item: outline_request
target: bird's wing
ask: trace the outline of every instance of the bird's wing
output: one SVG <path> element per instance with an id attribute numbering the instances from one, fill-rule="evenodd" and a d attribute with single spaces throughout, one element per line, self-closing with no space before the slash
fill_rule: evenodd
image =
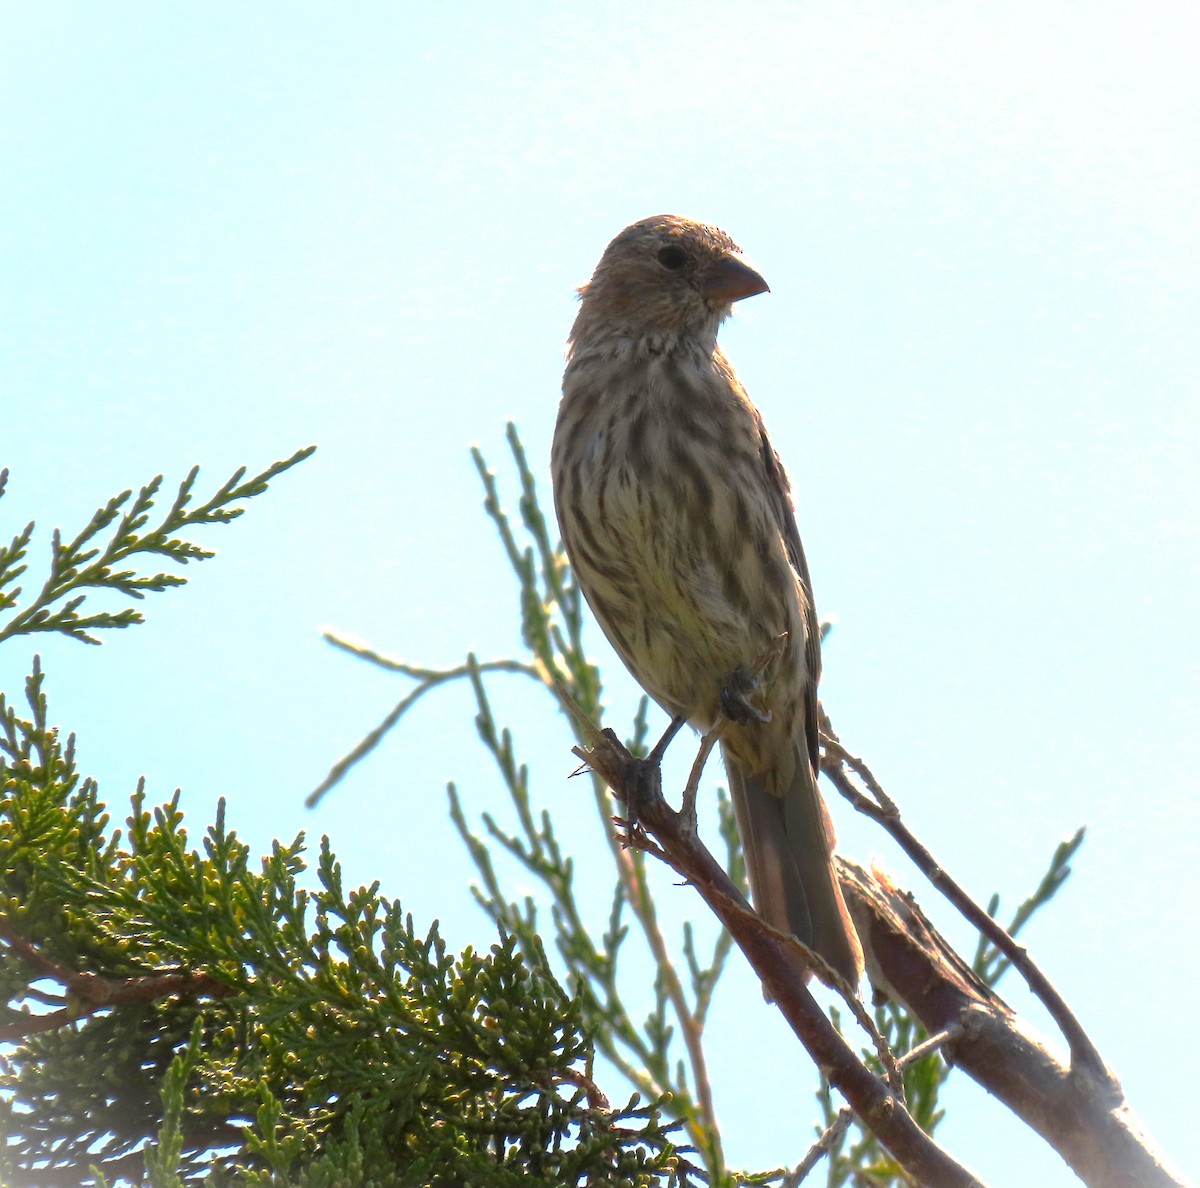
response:
<path id="1" fill-rule="evenodd" d="M 760 441 L 760 455 L 767 481 L 764 488 L 771 493 L 774 514 L 793 569 L 797 577 L 802 604 L 805 634 L 804 647 L 808 680 L 805 693 L 805 730 L 808 753 L 815 773 L 819 771 L 817 709 L 817 688 L 821 671 L 820 627 L 817 619 L 810 575 L 801 540 L 790 495 L 790 484 L 781 461 L 771 444 L 760 416 L 758 422 Z"/>

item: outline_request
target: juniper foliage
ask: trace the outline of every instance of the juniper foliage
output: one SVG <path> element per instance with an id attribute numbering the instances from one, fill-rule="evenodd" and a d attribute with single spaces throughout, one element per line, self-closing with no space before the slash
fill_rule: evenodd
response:
<path id="1" fill-rule="evenodd" d="M 378 885 L 348 890 L 328 839 L 321 841 L 312 890 L 301 834 L 255 864 L 221 809 L 196 846 L 189 838 L 177 797 L 153 808 L 139 785 L 123 827 L 115 827 L 97 784 L 79 768 L 74 737 L 52 725 L 44 675 L 36 658 L 21 700 L 0 696 L 0 1179 L 14 1188 L 85 1184 L 370 1186 L 413 1185 L 665 1185 L 685 1182 L 688 1166 L 656 1104 L 610 1105 L 591 1074 L 594 1048 L 580 1005 L 554 980 L 545 957 L 504 935 L 487 951 L 452 954 L 436 928 L 419 928 Z M 70 542 L 54 533 L 49 578 L 23 607 L 19 586 L 34 526 L 21 530 L 0 556 L 1 640 L 43 631 L 95 643 L 93 632 L 142 621 L 133 607 L 92 612 L 84 600 L 102 590 L 136 599 L 181 583 L 179 574 L 138 574 L 130 559 L 152 554 L 183 563 L 212 556 L 182 532 L 237 517 L 242 503 L 311 451 L 305 450 L 246 481 L 241 470 L 204 503 L 193 506 L 194 470 L 158 526 L 148 528 L 162 479 L 109 501 Z"/>

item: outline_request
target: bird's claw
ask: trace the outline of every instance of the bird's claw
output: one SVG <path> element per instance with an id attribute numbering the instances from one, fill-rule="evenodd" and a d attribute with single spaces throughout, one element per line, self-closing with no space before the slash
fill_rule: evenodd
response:
<path id="1" fill-rule="evenodd" d="M 750 699 L 761 687 L 764 676 L 783 653 L 789 640 L 789 632 L 783 632 L 772 641 L 771 645 L 747 665 L 740 666 L 728 675 L 722 685 L 719 697 L 721 709 L 726 718 L 739 725 L 755 722 L 765 725 L 772 721 L 771 711 L 761 709 Z"/>
<path id="2" fill-rule="evenodd" d="M 624 828 L 629 835 L 638 830 L 644 809 L 662 798 L 661 769 L 658 760 L 631 757 L 627 760 L 624 776 L 625 808 Z"/>
<path id="3" fill-rule="evenodd" d="M 760 687 L 760 677 L 743 667 L 739 667 L 727 676 L 720 689 L 720 704 L 723 715 L 731 721 L 739 725 L 755 722 L 765 725 L 773 719 L 771 713 L 753 704 L 751 697 Z"/>

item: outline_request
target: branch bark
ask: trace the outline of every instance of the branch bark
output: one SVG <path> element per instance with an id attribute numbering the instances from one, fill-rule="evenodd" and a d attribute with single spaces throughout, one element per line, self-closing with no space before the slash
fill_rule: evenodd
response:
<path id="1" fill-rule="evenodd" d="M 7 1025 L 0 1025 L 0 1042 L 15 1042 L 37 1033 L 72 1024 L 100 1010 L 123 1003 L 145 1003 L 172 996 L 227 997 L 235 993 L 229 986 L 206 973 L 181 970 L 166 971 L 116 978 L 74 970 L 49 955 L 19 934 L 5 919 L 0 918 L 0 945 L 27 964 L 39 977 L 57 981 L 67 992 L 62 996 L 42 996 L 42 1001 L 63 1003 L 58 1009 L 41 1015 L 23 1014 Z"/>
<path id="2" fill-rule="evenodd" d="M 868 1070 L 831 1023 L 807 988 L 807 969 L 788 940 L 761 920 L 734 886 L 725 871 L 685 822 L 663 799 L 656 768 L 633 758 L 611 730 L 597 731 L 593 725 L 586 733 L 592 746 L 574 752 L 599 774 L 624 804 L 636 806 L 637 824 L 632 833 L 636 845 L 642 832 L 649 834 L 646 846 L 694 886 L 734 938 L 805 1049 L 859 1117 L 909 1174 L 928 1188 L 982 1188 L 981 1182 L 918 1127 L 896 1092 Z"/>
<path id="3" fill-rule="evenodd" d="M 1089 1188 L 1188 1188 L 1185 1179 L 1155 1146 L 1129 1108 L 1117 1079 L 1107 1068 L 1098 1076 L 1089 1062 L 1064 1063 L 1033 1035 L 1001 998 L 974 974 L 924 916 L 910 893 L 903 892 L 877 870 L 872 872 L 841 857 L 837 858 L 842 889 L 862 942 L 869 976 L 876 989 L 903 1003 L 931 1034 L 955 1027 L 955 1037 L 942 1048 L 949 1060 L 962 1069 L 1044 1138 Z"/>
<path id="4" fill-rule="evenodd" d="M 856 809 L 877 822 L 887 831 L 935 887 L 946 896 L 971 924 L 1009 959 L 1058 1025 L 1069 1046 L 1073 1068 L 1098 1080 L 1113 1078 L 1083 1027 L 1061 995 L 1024 949 L 957 883 L 902 821 L 899 810 L 863 761 L 846 750 L 834 734 L 828 718 L 823 717 L 824 771 L 839 791 Z M 863 796 L 848 779 L 843 764 L 855 772 L 870 792 L 874 802 Z"/>

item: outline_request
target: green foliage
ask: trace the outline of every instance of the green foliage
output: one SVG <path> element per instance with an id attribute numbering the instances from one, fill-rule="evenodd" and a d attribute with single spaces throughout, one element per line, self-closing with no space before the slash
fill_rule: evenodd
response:
<path id="1" fill-rule="evenodd" d="M 626 847 L 613 819 L 618 807 L 602 780 L 589 776 L 593 805 L 613 862 L 606 925 L 599 934 L 589 927 L 576 884 L 574 862 L 548 811 L 537 811 L 531 796 L 528 767 L 517 760 L 512 732 L 497 722 L 484 678 L 498 672 L 533 679 L 553 698 L 555 685 L 563 688 L 594 721 L 602 719 L 602 681 L 582 646 L 586 606 L 561 548 L 554 542 L 537 498 L 536 484 L 514 426 L 508 426 L 508 441 L 520 486 L 517 523 L 505 512 L 495 477 L 477 448 L 472 454 L 484 487 L 484 504 L 516 579 L 524 657 L 483 663 L 471 654 L 464 665 L 443 669 L 409 664 L 332 637 L 329 641 L 367 661 L 414 679 L 417 683 L 380 724 L 336 764 L 309 800 L 320 798 L 382 739 L 424 694 L 452 679 L 469 680 L 477 702 L 476 728 L 510 797 L 516 828 L 505 828 L 493 813 L 483 812 L 478 828 L 470 822 L 457 787 L 449 786 L 450 812 L 480 875 L 475 898 L 503 932 L 515 938 L 530 961 L 539 961 L 547 925 L 533 896 L 511 897 L 497 869 L 493 854 L 505 854 L 541 887 L 549 907 L 550 929 L 566 983 L 574 988 L 586 1025 L 601 1053 L 622 1072 L 635 1092 L 662 1103 L 703 1157 L 712 1182 L 734 1182 L 724 1164 L 705 1060 L 703 1034 L 713 993 L 730 950 L 730 938 L 721 930 L 708 953 L 699 954 L 694 928 L 686 925 L 674 954 L 663 935 L 648 884 L 645 855 Z M 618 980 L 623 959 L 634 945 L 651 960 L 651 1000 L 641 1008 L 629 1006 Z M 731 807 L 723 795 L 720 802 L 720 834 L 733 875 L 746 885 Z M 647 704 L 643 698 L 627 745 L 636 754 L 646 754 Z M 599 891 L 591 884 L 581 892 L 593 904 Z"/>
<path id="2" fill-rule="evenodd" d="M 115 612 L 79 613 L 89 594 L 107 590 L 133 599 L 187 583 L 182 575 L 162 573 L 139 575 L 134 569 L 118 568 L 132 558 L 146 556 L 162 557 L 181 565 L 213 557 L 213 552 L 178 535 L 183 529 L 229 522 L 243 514 L 244 508 L 236 505 L 265 491 L 270 481 L 312 454 L 316 448 L 309 446 L 247 480 L 242 466 L 205 502 L 192 506 L 193 490 L 200 471 L 195 466 L 182 483 L 171 506 L 157 527 L 148 527 L 164 476 L 158 475 L 136 493 L 127 490 L 109 500 L 71 541 L 65 543 L 58 528 L 52 534 L 50 572 L 39 593 L 18 610 L 22 588 L 13 584 L 27 569 L 25 562 L 36 524 L 29 522 L 0 553 L 0 613 L 11 612 L 0 624 L 0 640 L 41 632 L 57 632 L 86 643 L 99 643 L 92 631 L 127 627 L 144 621 L 140 612 L 129 606 Z M 5 491 L 8 469 L 0 471 L 0 498 Z"/>
<path id="3" fill-rule="evenodd" d="M 520 486 L 516 522 L 503 509 L 495 477 L 476 451 L 486 504 L 517 581 L 524 656 L 441 668 L 413 665 L 335 640 L 339 646 L 416 682 L 391 713 L 333 768 L 314 800 L 368 753 L 423 695 L 452 680 L 468 680 L 476 697 L 476 729 L 509 795 L 511 822 L 487 811 L 474 822 L 454 785 L 449 808 L 478 873 L 477 899 L 499 928 L 492 950 L 451 956 L 435 927 L 424 932 L 375 886 L 348 891 L 327 839 L 308 884 L 302 836 L 255 863 L 220 811 L 197 847 L 190 844 L 177 799 L 151 810 L 139 786 L 123 828 L 113 828 L 95 782 L 78 771 L 74 743 L 51 726 L 40 665 L 35 661 L 21 707 L 0 696 L 0 1184 L 294 1185 L 323 1188 L 405 1185 L 683 1185 L 695 1173 L 678 1144 L 678 1130 L 703 1161 L 711 1185 L 796 1183 L 826 1156 L 828 1184 L 901 1185 L 899 1168 L 820 1088 L 823 1138 L 799 1167 L 736 1175 L 725 1164 L 705 1055 L 705 1026 L 731 943 L 721 931 L 706 949 L 689 923 L 673 941 L 664 936 L 649 888 L 644 854 L 624 846 L 608 789 L 591 777 L 592 801 L 614 868 L 602 927 L 590 925 L 572 856 L 549 812 L 537 806 L 511 730 L 498 722 L 488 687 L 495 675 L 514 674 L 570 696 L 595 721 L 602 715 L 602 679 L 583 649 L 584 600 L 539 508 L 533 475 L 511 425 L 509 442 Z M 194 470 L 157 528 L 148 527 L 161 479 L 111 500 L 69 544 L 54 533 L 49 579 L 24 606 L 19 586 L 34 525 L 0 553 L 0 638 L 44 632 L 96 643 L 94 632 L 142 621 L 135 608 L 83 612 L 86 598 L 105 591 L 133 600 L 183 582 L 177 574 L 139 574 L 128 560 L 149 553 L 185 564 L 212 554 L 180 535 L 185 528 L 232 520 L 243 502 L 309 450 L 246 480 L 241 470 L 203 505 L 191 506 Z M 940 1122 L 947 1066 L 903 1007 L 882 1003 L 874 1021 L 901 1066 L 909 1111 L 930 1132 Z M 1014 932 L 1057 893 L 1081 839 L 1060 845 L 1041 884 L 1015 912 Z M 745 886 L 744 866 L 729 801 L 719 793 L 719 838 L 734 881 Z M 635 1094 L 623 1108 L 610 1106 L 592 1072 L 596 1053 L 622 1074 Z M 995 950 L 981 944 L 974 967 L 991 985 L 1007 968 Z M 627 745 L 644 755 L 649 727 L 643 698 Z M 654 972 L 644 983 L 620 976 L 636 950 Z M 514 868 L 540 895 L 513 895 L 506 872 Z M 863 1057 L 879 1071 L 879 1055 L 868 1046 Z"/>
<path id="4" fill-rule="evenodd" d="M 1006 929 L 1010 936 L 1016 937 L 1036 912 L 1053 898 L 1065 883 L 1071 872 L 1070 862 L 1081 846 L 1085 836 L 1085 829 L 1081 826 L 1071 837 L 1059 843 L 1051 857 L 1049 865 L 1038 886 L 1016 909 Z M 972 963 L 974 971 L 990 986 L 995 986 L 1007 971 L 1011 964 L 990 941 L 981 935 Z M 1000 906 L 1000 895 L 993 894 L 986 909 L 994 919 Z"/>
<path id="5" fill-rule="evenodd" d="M 199 849 L 190 848 L 177 800 L 149 811 L 139 788 L 124 832 L 110 832 L 93 781 L 80 781 L 72 759 L 46 728 L 41 674 L 30 680 L 32 717 L 5 716 L 23 742 L 6 764 L 0 867 L 5 992 L 0 1033 L 10 1044 L 1 1118 L 9 1185 L 82 1182 L 78 1171 L 92 1162 L 112 1180 L 132 1180 L 144 1160 L 154 1183 L 325 1184 L 583 1184 L 601 1166 L 610 1184 L 664 1182 L 676 1159 L 654 1109 L 609 1109 L 590 1078 L 591 1047 L 577 1007 L 540 965 L 531 966 L 509 938 L 485 954 L 449 955 L 435 928 L 424 933 L 374 886 L 348 892 L 327 841 L 321 845 L 316 892 L 301 889 L 303 839 L 276 847 L 255 871 L 247 848 L 225 824 L 223 806 Z"/>
<path id="6" fill-rule="evenodd" d="M 74 742 L 51 725 L 43 674 L 36 659 L 21 706 L 0 695 L 0 1180 L 13 1188 L 73 1184 L 377 1186 L 406 1185 L 682 1184 L 689 1171 L 655 1105 L 610 1106 L 592 1077 L 593 1048 L 580 1008 L 550 974 L 545 957 L 504 936 L 486 953 L 450 954 L 436 927 L 423 931 L 375 886 L 348 891 L 327 840 L 321 846 L 314 889 L 307 888 L 303 838 L 279 844 L 259 864 L 225 822 L 224 806 L 197 846 L 190 843 L 177 798 L 152 809 L 139 785 L 123 828 L 113 828 L 96 783 L 78 770 Z M 145 530 L 158 480 L 144 489 L 112 528 L 130 493 L 111 501 L 70 545 L 55 536 L 51 576 L 38 596 L 9 619 L 1 638 L 49 630 L 91 642 L 90 630 L 140 621 L 136 613 L 81 614 L 88 592 L 109 589 L 136 598 L 179 582 L 166 574 L 140 578 L 123 564 L 136 553 L 157 553 L 184 562 L 210 555 L 178 534 L 185 526 L 227 521 L 241 511 L 229 505 L 259 492 L 306 451 L 244 483 L 237 474 L 209 502 L 188 510 L 194 471 L 158 528 Z M 16 606 L 30 526 L 2 556 L 7 610 Z"/>

